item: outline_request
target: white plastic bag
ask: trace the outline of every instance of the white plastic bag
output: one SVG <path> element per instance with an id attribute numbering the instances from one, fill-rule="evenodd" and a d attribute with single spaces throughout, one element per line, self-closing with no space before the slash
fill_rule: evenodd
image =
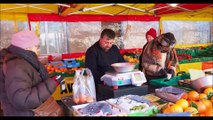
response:
<path id="1" fill-rule="evenodd" d="M 94 79 L 91 72 L 88 68 L 84 68 L 81 70 L 76 70 L 75 73 L 74 79 L 74 83 L 72 87 L 73 91 L 73 100 L 76 104 L 81 103 L 81 104 L 83 103 L 87 103 L 96 101 L 96 95 Z M 86 73 L 86 75 L 83 74 Z"/>

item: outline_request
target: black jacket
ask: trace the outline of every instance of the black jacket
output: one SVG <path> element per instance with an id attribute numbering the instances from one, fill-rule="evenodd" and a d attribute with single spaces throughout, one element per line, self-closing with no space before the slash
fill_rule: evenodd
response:
<path id="1" fill-rule="evenodd" d="M 97 42 L 90 47 L 86 52 L 85 61 L 85 67 L 89 68 L 92 72 L 95 82 L 96 85 L 100 83 L 101 83 L 100 78 L 104 75 L 106 71 L 110 71 L 114 69 L 111 66 L 112 63 L 122 62 L 126 62 L 125 61 L 123 57 L 120 53 L 118 47 L 115 45 L 114 45 L 110 48 L 108 52 L 106 52 L 100 47 L 99 42 L 98 40 Z"/>
<path id="2" fill-rule="evenodd" d="M 142 58 L 143 52 L 148 43 L 148 42 L 143 46 L 141 55 L 139 57 L 139 70 L 142 71 L 143 71 L 142 64 Z"/>

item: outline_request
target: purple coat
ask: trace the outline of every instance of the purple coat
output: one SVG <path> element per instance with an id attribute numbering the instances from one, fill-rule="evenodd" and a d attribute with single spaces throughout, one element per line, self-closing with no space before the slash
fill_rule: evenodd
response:
<path id="1" fill-rule="evenodd" d="M 5 78 L 3 82 L 4 85 L 1 85 L 0 98 L 1 96 L 1 107 L 3 108 L 4 116 L 33 116 L 34 114 L 32 110 L 36 108 L 43 103 L 46 99 L 50 97 L 52 93 L 56 90 L 56 85 L 54 81 L 50 78 L 46 79 L 47 80 L 42 80 L 35 68 L 31 67 L 33 66 L 25 60 L 21 58 L 16 58 L 16 59 L 8 61 L 6 65 L 7 65 L 6 73 Z M 3 77 L 1 67 L 0 65 L 1 78 Z M 15 55 L 10 54 L 8 58 L 9 58 Z"/>

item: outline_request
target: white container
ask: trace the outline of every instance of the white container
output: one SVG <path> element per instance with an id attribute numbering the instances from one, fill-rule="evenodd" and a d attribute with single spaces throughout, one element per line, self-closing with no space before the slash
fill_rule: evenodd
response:
<path id="1" fill-rule="evenodd" d="M 116 72 L 121 73 L 126 72 L 130 72 L 134 70 L 135 66 L 135 64 L 133 63 L 126 62 L 123 62 L 119 63 L 114 63 L 110 65 L 114 68 L 114 69 Z"/>

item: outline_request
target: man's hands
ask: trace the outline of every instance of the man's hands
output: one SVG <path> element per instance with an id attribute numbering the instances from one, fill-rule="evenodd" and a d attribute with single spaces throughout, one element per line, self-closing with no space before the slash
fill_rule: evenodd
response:
<path id="1" fill-rule="evenodd" d="M 160 76 L 165 77 L 167 77 L 167 73 L 165 69 L 161 69 L 159 72 Z"/>
<path id="2" fill-rule="evenodd" d="M 171 74 L 172 76 L 170 77 L 174 77 L 175 75 L 175 71 L 172 69 L 168 69 L 164 70 L 166 69 L 162 69 L 159 71 L 159 75 L 163 77 L 167 77 L 168 75 L 166 74 Z"/>
<path id="3" fill-rule="evenodd" d="M 167 72 L 168 73 L 172 75 L 173 78 L 175 75 L 175 71 L 172 69 L 168 69 Z"/>

